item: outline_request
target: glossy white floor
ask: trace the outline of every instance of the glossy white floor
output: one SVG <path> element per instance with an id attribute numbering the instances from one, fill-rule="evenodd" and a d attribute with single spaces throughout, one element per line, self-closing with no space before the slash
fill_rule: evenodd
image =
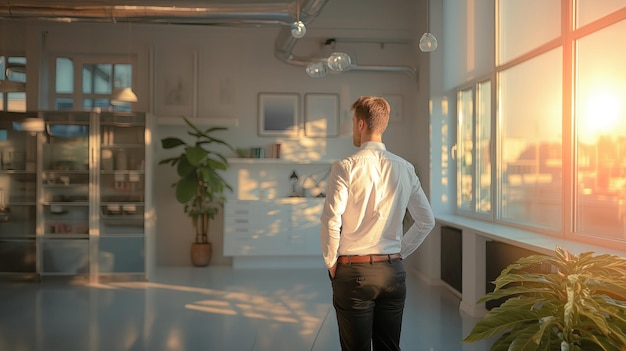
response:
<path id="1" fill-rule="evenodd" d="M 97 284 L 73 283 L 45 280 L 41 282 L 0 282 L 0 350 L 13 351 L 31 350 L 54 351 L 157 351 L 161 350 L 272 351 L 331 351 L 340 349 L 329 281 L 324 269 L 260 269 L 256 270 L 238 269 L 222 266 L 212 266 L 205 268 L 158 268 L 153 283 L 135 282 Z M 408 292 L 401 343 L 403 350 L 446 351 L 462 350 L 462 320 L 458 311 L 459 299 L 444 287 L 426 285 L 417 277 L 408 275 Z"/>

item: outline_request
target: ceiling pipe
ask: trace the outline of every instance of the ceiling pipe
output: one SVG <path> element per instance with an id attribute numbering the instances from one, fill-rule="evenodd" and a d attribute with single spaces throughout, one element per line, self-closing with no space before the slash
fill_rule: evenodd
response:
<path id="1" fill-rule="evenodd" d="M 293 54 L 293 49 L 297 41 L 298 40 L 291 36 L 290 27 L 282 27 L 276 39 L 275 56 L 284 63 L 301 66 L 306 66 L 312 62 L 327 62 L 328 58 L 326 57 L 313 57 L 309 56 L 305 57 L 297 56 Z M 415 80 L 417 80 L 417 73 L 415 68 L 408 66 L 369 65 L 365 66 L 353 64 L 347 72 L 354 71 L 382 72 L 399 73 L 405 73 Z"/>
<path id="2" fill-rule="evenodd" d="M 301 57 L 293 55 L 293 50 L 298 40 L 291 35 L 291 28 L 288 26 L 282 26 L 275 41 L 275 56 L 284 63 L 301 66 L 306 66 L 313 62 L 327 62 L 328 57 Z M 405 73 L 417 81 L 417 73 L 415 68 L 407 66 L 360 66 L 355 63 L 348 71 L 392 72 Z M 321 12 L 328 0 L 304 0 L 302 7 L 301 20 L 307 25 L 315 19 Z"/>
<path id="3" fill-rule="evenodd" d="M 128 22 L 182 24 L 211 25 L 226 24 L 271 25 L 290 24 L 294 17 L 285 3 L 263 4 L 241 4 L 237 5 L 217 4 L 208 5 L 204 2 L 181 1 L 175 6 L 158 5 L 157 1 L 152 0 L 140 1 L 133 1 L 133 5 L 128 5 L 122 1 L 109 1 L 110 5 L 102 5 L 102 1 L 85 1 L 75 2 L 67 0 L 63 1 L 5 0 L 5 3 L 0 3 L 0 17 L 15 19 L 27 19 L 46 20 L 64 22 Z"/>
<path id="4" fill-rule="evenodd" d="M 125 22 L 171 24 L 240 26 L 281 26 L 275 42 L 275 56 L 282 62 L 293 65 L 306 66 L 312 62 L 328 62 L 326 57 L 298 57 L 292 53 L 298 40 L 291 35 L 291 25 L 296 17 L 297 0 L 291 3 L 249 4 L 209 4 L 205 1 L 179 1 L 176 6 L 165 6 L 162 1 L 150 0 L 134 0 L 132 7 L 123 0 L 83 0 L 79 1 L 37 0 L 2 0 L 0 4 L 0 18 L 43 20 L 61 22 L 97 22 L 106 23 Z M 321 14 L 322 10 L 329 0 L 301 0 L 299 18 L 307 25 Z M 355 64 L 348 71 L 396 72 L 409 74 L 413 79 L 417 79 L 416 69 L 408 66 L 360 66 Z"/>

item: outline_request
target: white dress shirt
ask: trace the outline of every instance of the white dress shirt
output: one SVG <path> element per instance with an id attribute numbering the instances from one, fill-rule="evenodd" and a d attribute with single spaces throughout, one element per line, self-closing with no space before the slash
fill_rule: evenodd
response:
<path id="1" fill-rule="evenodd" d="M 330 268 L 336 263 L 338 256 L 345 255 L 391 254 L 400 253 L 403 259 L 416 250 L 433 228 L 435 223 L 432 210 L 412 164 L 392 153 L 387 151 L 383 143 L 370 141 L 362 144 L 360 150 L 354 154 L 333 164 L 328 180 L 328 187 L 323 211 L 321 217 L 321 229 L 320 238 L 325 267 Z M 407 209 L 414 221 L 413 225 L 404 234 L 402 224 Z"/>

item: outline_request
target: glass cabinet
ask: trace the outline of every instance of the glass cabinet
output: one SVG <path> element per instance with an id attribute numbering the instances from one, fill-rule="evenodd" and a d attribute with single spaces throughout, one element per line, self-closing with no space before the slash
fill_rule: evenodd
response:
<path id="1" fill-rule="evenodd" d="M 99 232 L 98 243 L 99 259 L 97 269 L 99 273 L 142 273 L 144 269 L 145 198 L 146 181 L 145 177 L 146 151 L 145 135 L 146 127 L 145 115 L 139 114 L 101 113 L 99 123 L 99 133 L 100 145 L 97 183 L 99 192 L 98 215 L 99 221 L 97 225 Z"/>
<path id="2" fill-rule="evenodd" d="M 36 221 L 37 177 L 36 164 L 37 156 L 37 135 L 16 130 L 13 126 L 24 118 L 24 114 L 4 112 L 0 121 L 0 275 L 9 274 L 36 274 L 37 270 L 36 249 Z"/>
<path id="3" fill-rule="evenodd" d="M 94 163 L 90 161 L 91 138 L 92 116 L 89 112 L 59 112 L 39 113 L 45 122 L 45 131 L 41 135 L 41 187 L 39 205 L 41 235 L 41 274 L 48 275 L 87 274 L 89 270 L 90 205 L 93 200 L 93 192 L 89 189 L 93 179 L 91 172 Z"/>
<path id="4" fill-rule="evenodd" d="M 0 273 L 32 273 L 36 275 L 87 275 L 93 278 L 102 275 L 128 274 L 146 276 L 146 232 L 149 207 L 146 202 L 146 190 L 150 185 L 145 169 L 148 154 L 146 116 L 140 113 L 53 111 L 36 114 L 46 123 L 44 132 L 32 133 L 12 129 L 12 123 L 24 118 L 24 114 L 9 115 L 3 112 L 0 121 L 0 220 Z"/>

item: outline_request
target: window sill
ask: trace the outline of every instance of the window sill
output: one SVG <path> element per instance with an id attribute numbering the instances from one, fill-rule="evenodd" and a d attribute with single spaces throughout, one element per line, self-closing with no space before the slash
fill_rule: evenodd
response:
<path id="1" fill-rule="evenodd" d="M 545 254 L 553 254 L 556 246 L 562 247 L 574 254 L 579 254 L 583 252 L 605 253 L 620 256 L 626 256 L 626 252 L 618 250 L 609 249 L 605 247 L 593 245 L 576 241 L 553 237 L 522 229 L 509 227 L 502 225 L 478 220 L 452 214 L 439 214 L 435 216 L 437 221 L 443 225 L 447 225 L 458 228 L 464 231 L 469 230 L 487 238 Z"/>

